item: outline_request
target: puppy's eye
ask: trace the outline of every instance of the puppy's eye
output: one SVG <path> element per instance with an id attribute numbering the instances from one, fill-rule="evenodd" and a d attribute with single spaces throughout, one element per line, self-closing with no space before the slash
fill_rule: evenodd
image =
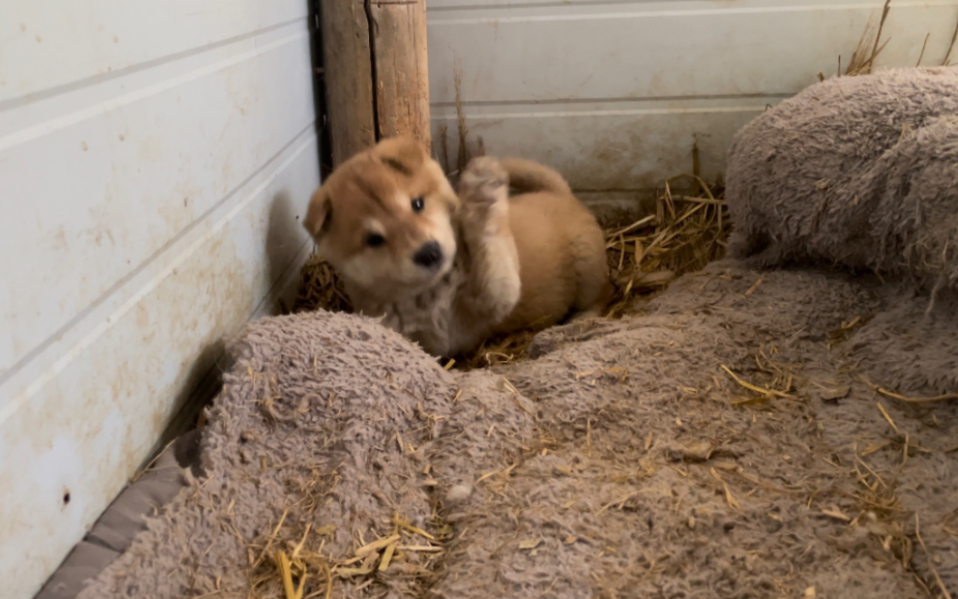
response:
<path id="1" fill-rule="evenodd" d="M 366 237 L 366 243 L 368 246 L 373 248 L 381 246 L 385 243 L 385 239 L 382 235 L 371 233 Z"/>
<path id="2" fill-rule="evenodd" d="M 411 204 L 413 211 L 418 213 L 422 211 L 424 207 L 424 200 L 422 196 L 412 199 Z"/>

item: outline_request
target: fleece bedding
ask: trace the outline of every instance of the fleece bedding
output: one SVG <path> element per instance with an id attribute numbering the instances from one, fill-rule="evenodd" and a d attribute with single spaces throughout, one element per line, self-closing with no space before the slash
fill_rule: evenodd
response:
<path id="1" fill-rule="evenodd" d="M 263 319 L 251 325 L 230 347 L 237 361 L 208 416 L 201 447 L 202 471 L 137 537 L 130 548 L 81 592 L 81 597 L 284 597 L 279 551 L 288 557 L 295 587 L 305 571 L 304 596 L 365 597 L 774 597 L 919 598 L 939 584 L 958 589 L 956 407 L 948 401 L 910 403 L 881 393 L 921 397 L 956 388 L 957 299 L 946 292 L 929 315 L 924 297 L 874 278 L 849 278 L 846 273 L 811 270 L 756 271 L 727 260 L 678 281 L 646 307 L 646 313 L 618 321 L 586 320 L 539 334 L 532 359 L 489 371 L 447 372 L 415 346 L 368 318 L 323 312 Z"/>
<path id="2" fill-rule="evenodd" d="M 734 256 L 678 280 L 627 318 L 585 320 L 543 331 L 534 340 L 529 359 L 489 369 L 449 372 L 414 345 L 370 319 L 325 311 L 260 319 L 228 345 L 233 362 L 201 434 L 198 468 L 182 470 L 183 489 L 144 524 L 127 549 L 83 586 L 82 599 L 213 597 L 619 598 L 810 597 L 889 599 L 954 596 L 958 590 L 958 294 L 955 289 L 956 169 L 956 72 L 912 70 L 825 81 L 764 114 L 740 133 L 730 151 L 727 196 L 736 227 Z"/>

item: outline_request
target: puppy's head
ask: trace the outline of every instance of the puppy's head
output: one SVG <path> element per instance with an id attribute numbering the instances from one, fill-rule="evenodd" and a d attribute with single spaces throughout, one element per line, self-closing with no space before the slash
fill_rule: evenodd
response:
<path id="1" fill-rule="evenodd" d="M 459 201 L 437 162 L 431 159 L 424 145 L 410 138 L 400 137 L 388 139 L 346 161 L 333 172 L 311 198 L 304 225 L 317 243 L 319 252 L 346 280 L 370 293 L 384 297 L 400 291 L 413 291 L 431 285 L 450 270 L 457 248 L 451 219 Z"/>

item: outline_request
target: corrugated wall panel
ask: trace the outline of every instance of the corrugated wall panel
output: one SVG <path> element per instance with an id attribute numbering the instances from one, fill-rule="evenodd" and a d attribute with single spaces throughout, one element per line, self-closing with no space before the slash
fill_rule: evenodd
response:
<path id="1" fill-rule="evenodd" d="M 297 221 L 319 179 L 306 2 L 178 2 L 136 6 L 105 0 L 74 5 L 18 0 L 0 6 L 0 279 L 0 482 L 0 576 L 13 599 L 30 597 L 142 462 L 181 403 L 212 367 L 224 336 L 234 333 L 249 317 L 270 311 L 278 297 L 289 292 L 311 244 Z"/>
<path id="2" fill-rule="evenodd" d="M 598 198 L 661 185 L 667 177 L 692 170 L 692 143 L 699 145 L 703 176 L 714 180 L 724 169 L 724 153 L 735 130 L 762 111 L 817 81 L 819 73 L 836 74 L 840 55 L 846 65 L 869 21 L 879 15 L 884 0 L 844 2 L 757 0 L 715 1 L 693 0 L 561 0 L 433 0 L 427 5 L 432 113 L 436 153 L 443 157 L 441 129 L 445 128 L 447 153 L 454 170 L 457 144 L 455 72 L 462 78 L 460 99 L 472 143 L 480 136 L 489 153 L 514 153 L 545 161 L 561 170 L 584 196 Z M 914 66 L 928 34 L 923 64 L 941 64 L 958 20 L 958 1 L 894 1 L 881 38 L 888 41 L 879 65 Z"/>
<path id="3" fill-rule="evenodd" d="M 125 2 L 114 0 L 99 0 L 83 2 L 64 2 L 56 0 L 8 0 L 0 5 L 0 107 L 10 103 L 27 104 L 37 99 L 88 86 L 93 82 L 125 76 L 135 71 L 153 68 L 159 64 L 179 60 L 188 55 L 208 52 L 211 48 L 259 35 L 276 27 L 302 21 L 306 14 L 306 3 L 301 0 L 273 0 L 269 2 L 222 0 L 167 0 L 163 2 Z"/>

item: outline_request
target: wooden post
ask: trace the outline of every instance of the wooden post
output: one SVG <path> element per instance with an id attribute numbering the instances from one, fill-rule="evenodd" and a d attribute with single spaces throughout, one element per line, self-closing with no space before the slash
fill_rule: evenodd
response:
<path id="1" fill-rule="evenodd" d="M 376 101 L 378 132 L 381 137 L 389 137 L 401 134 L 412 135 L 429 145 L 431 138 L 430 129 L 429 92 L 425 0 L 371 0 L 370 6 L 373 25 L 374 74 L 376 81 Z"/>
<path id="2" fill-rule="evenodd" d="M 380 139 L 403 134 L 411 135 L 429 144 L 431 139 L 430 128 L 425 8 L 425 0 L 322 0 L 321 13 L 328 119 L 330 128 L 334 166 L 372 145 Z"/>
<path id="3" fill-rule="evenodd" d="M 373 145 L 376 140 L 375 114 L 372 81 L 371 50 L 366 9 L 363 0 L 320 0 L 324 71 L 326 86 L 328 121 L 334 167 L 355 154 Z"/>

